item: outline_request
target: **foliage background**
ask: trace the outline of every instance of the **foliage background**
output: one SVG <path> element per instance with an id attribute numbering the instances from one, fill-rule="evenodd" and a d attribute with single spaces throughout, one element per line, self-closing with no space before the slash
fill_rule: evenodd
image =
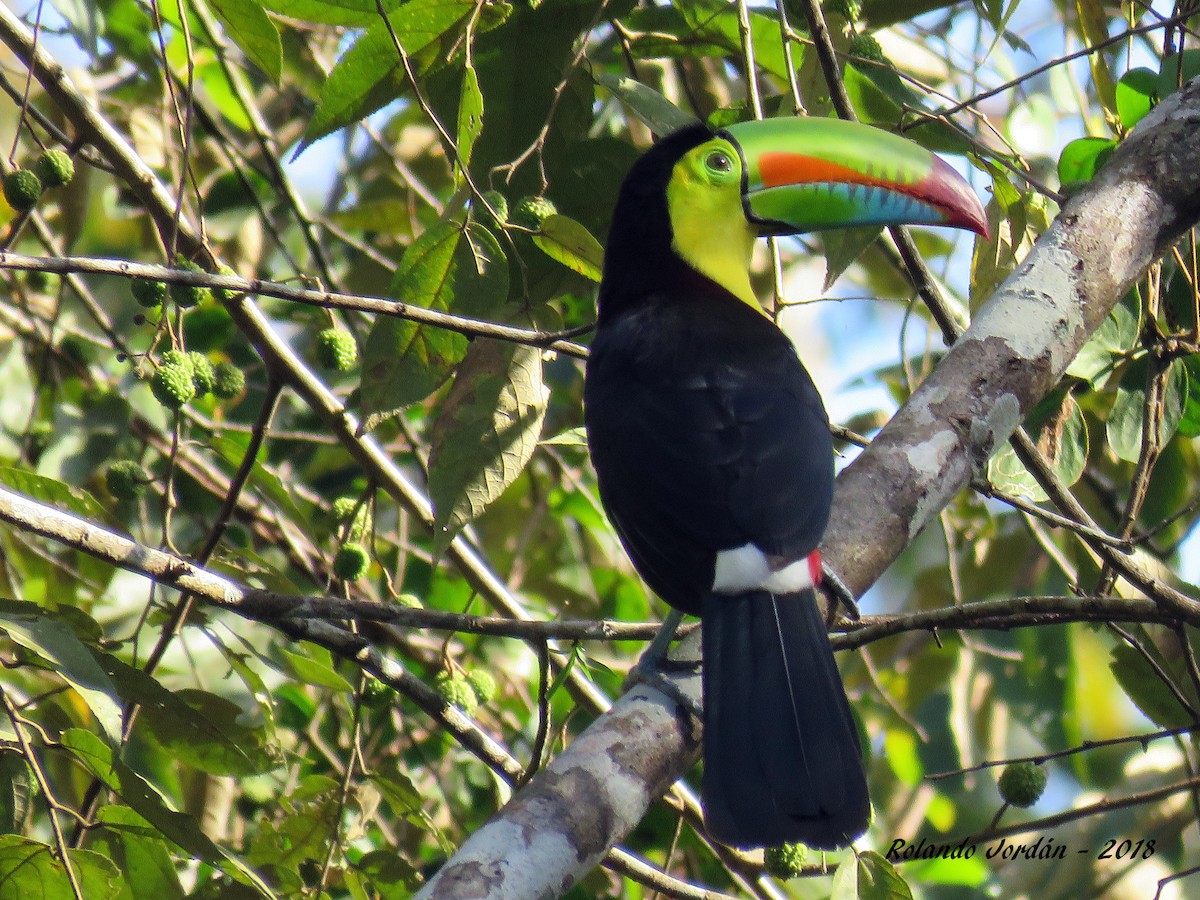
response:
<path id="1" fill-rule="evenodd" d="M 502 803 L 515 783 L 572 739 L 614 695 L 662 610 L 632 573 L 599 509 L 580 431 L 581 366 L 603 237 L 621 176 L 651 135 L 693 115 L 720 123 L 757 115 L 834 112 L 840 84 L 856 115 L 952 155 L 988 194 L 994 237 L 971 248 L 942 233 L 917 233 L 915 247 L 947 290 L 949 324 L 966 320 L 1151 104 L 1200 69 L 1186 4 L 863 2 L 747 6 L 722 2 L 387 0 L 65 0 L 0 8 L 5 173 L 57 145 L 72 152 L 77 176 L 26 215 L 6 211 L 0 277 L 0 484 L 85 520 L 86 553 L 38 509 L 5 500 L 1 534 L 0 897 L 404 897 Z M 1198 851 L 1195 630 L 1183 624 L 1079 623 L 907 633 L 841 655 L 842 670 L 867 739 L 876 822 L 862 845 L 885 853 L 896 838 L 953 844 L 969 835 L 1050 836 L 1073 851 L 1065 862 L 986 860 L 880 863 L 898 896 L 1179 896 Z M 989 600 L 1018 615 L 1020 596 L 1128 596 L 1088 541 L 1132 542 L 1142 562 L 1170 579 L 1197 517 L 1196 252 L 1190 239 L 1123 302 L 1026 426 L 1107 537 L 1044 516 L 1042 489 L 1008 451 L 915 542 L 868 599 L 866 613 L 900 617 Z M 848 459 L 937 361 L 948 322 L 928 312 L 889 238 L 858 230 L 764 252 L 757 281 L 820 367 Z M 699 886 L 760 896 L 872 895 L 822 873 L 819 859 L 787 884 L 761 876 L 761 859 L 713 852 L 695 821 L 661 802 L 623 845 L 666 874 L 655 885 L 664 896 L 694 896 Z M 238 365 L 248 386 L 234 399 L 200 398 L 175 415 L 157 403 L 146 381 L 172 346 Z M 1029 812 L 1003 807 L 994 763 L 1046 755 L 1051 788 Z M 190 309 L 143 310 L 130 295 L 130 276 L 209 282 L 226 290 Z M 865 332 L 864 318 L 885 322 L 887 354 L 847 386 L 837 331 Z M 180 556 L 251 591 L 227 612 L 176 563 L 122 546 L 107 531 Z M 653 890 L 615 861 L 574 888 L 573 896 L 648 896 Z M 346 373 L 320 366 L 314 336 L 334 324 L 355 336 L 362 363 Z M 147 471 L 146 492 L 131 500 L 114 496 L 105 473 L 115 460 L 134 460 Z M 845 301 L 810 305 L 816 255 L 840 293 L 881 298 L 876 313 Z M 268 592 L 380 603 L 383 610 L 311 605 L 290 616 Z M 331 568 L 345 542 L 368 548 L 366 576 L 345 582 Z M 514 213 L 524 196 L 547 196 L 561 213 L 539 225 Z M 822 67 L 808 35 L 826 21 L 839 64 Z M 256 283 L 167 272 L 181 257 Z M 65 83 L 29 65 L 32 46 L 69 66 Z M 826 325 L 835 333 L 828 365 L 815 334 Z"/>

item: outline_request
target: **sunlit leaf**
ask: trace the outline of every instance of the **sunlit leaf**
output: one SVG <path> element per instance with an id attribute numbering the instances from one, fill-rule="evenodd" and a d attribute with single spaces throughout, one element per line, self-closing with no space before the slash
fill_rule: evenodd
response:
<path id="1" fill-rule="evenodd" d="M 600 282 L 603 265 L 603 249 L 598 241 L 581 224 L 566 216 L 556 214 L 548 217 L 540 223 L 540 231 L 533 235 L 533 242 L 549 256 L 576 272 L 595 282 Z"/>
<path id="2" fill-rule="evenodd" d="M 1158 74 L 1149 68 L 1135 68 L 1125 73 L 1117 84 L 1116 91 L 1116 101 L 1118 114 L 1122 125 L 1125 129 L 1132 129 L 1150 110 L 1158 100 Z"/>
<path id="3" fill-rule="evenodd" d="M 834 875 L 831 900 L 912 900 L 911 889 L 890 862 L 876 851 L 867 851 L 849 857 L 839 865 Z"/>
<path id="4" fill-rule="evenodd" d="M 443 549 L 463 526 L 474 519 L 520 475 L 537 445 L 549 395 L 542 378 L 541 350 L 480 339 L 472 345 L 434 422 L 430 453 L 430 494 L 434 505 L 436 546 Z"/>
<path id="5" fill-rule="evenodd" d="M 463 76 L 462 91 L 458 113 L 456 146 L 460 162 L 465 167 L 469 166 L 473 146 L 483 127 L 484 99 L 480 91 L 477 74 L 473 66 L 465 66 Z"/>
<path id="6" fill-rule="evenodd" d="M 695 117 L 681 110 L 655 90 L 627 76 L 620 76 L 605 72 L 598 72 L 595 77 L 597 82 L 612 92 L 657 136 L 662 136 L 680 128 L 697 123 Z"/>
<path id="7" fill-rule="evenodd" d="M 55 849 L 48 845 L 13 834 L 0 835 L 0 899 L 11 900 L 67 900 L 76 896 L 71 880 Z M 83 897 L 87 900 L 113 900 L 121 892 L 121 876 L 113 862 L 100 854 L 90 850 L 70 849 L 68 853 L 72 869 Z"/>
<path id="8" fill-rule="evenodd" d="M 443 222 L 426 231 L 406 251 L 393 277 L 391 295 L 408 304 L 446 312 L 455 312 L 475 318 L 485 318 L 506 300 L 508 292 L 508 265 L 494 237 L 483 226 Z M 363 351 L 362 407 L 369 428 L 433 392 L 446 380 L 467 352 L 468 343 L 463 334 L 394 317 L 378 316 L 372 326 Z"/>
<path id="9" fill-rule="evenodd" d="M 1089 438 L 1086 421 L 1073 396 L 1064 389 L 1051 392 L 1027 417 L 1025 427 L 1054 472 L 1066 486 L 1073 485 L 1081 476 L 1086 466 L 1089 448 Z M 988 479 L 1000 490 L 1038 502 L 1048 499 L 1045 492 L 1020 461 L 1011 447 L 1006 445 L 988 462 Z"/>
<path id="10" fill-rule="evenodd" d="M 282 66 L 282 47 L 278 30 L 257 0 L 209 0 L 209 5 L 221 21 L 228 35 L 246 54 L 248 58 L 266 73 L 273 83 L 279 84 Z"/>
<path id="11" fill-rule="evenodd" d="M 31 603 L 0 599 L 0 628 L 16 643 L 33 651 L 54 665 L 55 672 L 70 684 L 85 702 L 109 739 L 115 742 L 121 739 L 121 700 L 116 687 L 88 648 L 69 625 Z"/>
<path id="12" fill-rule="evenodd" d="M 1148 360 L 1143 357 L 1129 364 L 1121 378 L 1114 403 L 1107 422 L 1107 433 L 1109 444 L 1118 458 L 1135 463 L 1140 456 L 1143 437 L 1144 413 L 1147 397 Z M 1174 434 L 1181 419 L 1188 394 L 1188 380 L 1186 368 L 1181 360 L 1174 360 L 1170 364 L 1164 397 L 1159 432 L 1159 445 L 1165 445 Z"/>

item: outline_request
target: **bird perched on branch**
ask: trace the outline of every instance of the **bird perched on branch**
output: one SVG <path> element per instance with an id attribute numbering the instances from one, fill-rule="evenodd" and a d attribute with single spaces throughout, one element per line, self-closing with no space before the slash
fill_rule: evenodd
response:
<path id="1" fill-rule="evenodd" d="M 829 119 L 790 118 L 742 123 L 717 131 L 698 124 L 671 133 L 636 161 L 621 188 L 607 244 L 596 329 L 585 378 L 585 422 L 604 507 L 640 575 L 667 604 L 702 619 L 703 765 L 702 795 L 708 831 L 731 846 L 763 846 L 798 841 L 823 850 L 846 846 L 865 831 L 871 814 L 858 734 L 813 590 L 823 579 L 818 547 L 830 513 L 834 477 L 832 440 L 822 400 L 790 341 L 768 316 L 752 291 L 748 269 L 754 238 L 870 224 L 937 223 L 987 234 L 983 206 L 951 166 L 911 141 L 868 126 Z"/>

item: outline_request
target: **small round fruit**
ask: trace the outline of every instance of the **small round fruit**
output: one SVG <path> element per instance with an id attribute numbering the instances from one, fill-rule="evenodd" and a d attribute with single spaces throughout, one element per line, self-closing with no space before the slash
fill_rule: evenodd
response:
<path id="1" fill-rule="evenodd" d="M 214 391 L 216 381 L 215 369 L 208 357 L 198 351 L 190 351 L 187 355 L 193 370 L 193 379 L 197 397 L 201 397 Z"/>
<path id="2" fill-rule="evenodd" d="M 348 542 L 341 547 L 335 556 L 333 567 L 334 574 L 343 581 L 354 581 L 366 574 L 370 560 L 368 552 L 362 544 L 355 542 Z"/>
<path id="3" fill-rule="evenodd" d="M 878 41 L 873 35 L 865 33 L 857 33 L 852 37 L 848 46 L 848 54 L 852 59 L 856 58 L 863 59 L 883 64 L 887 61 L 881 46 Z"/>
<path id="4" fill-rule="evenodd" d="M 242 370 L 230 362 L 223 361 L 216 364 L 214 368 L 214 378 L 212 391 L 219 399 L 231 399 L 240 395 L 245 389 L 246 382 L 245 375 Z"/>
<path id="5" fill-rule="evenodd" d="M 148 473 L 140 464 L 133 460 L 119 460 L 112 463 L 105 472 L 105 483 L 109 493 L 118 500 L 134 500 L 146 494 L 147 484 L 151 479 Z"/>
<path id="6" fill-rule="evenodd" d="M 214 288 L 211 293 L 218 301 L 227 302 L 242 295 L 224 288 Z M 225 264 L 218 265 L 217 274 L 224 276 L 234 277 L 238 277 L 238 273 L 231 267 Z"/>
<path id="7" fill-rule="evenodd" d="M 39 156 L 35 163 L 36 172 L 46 189 L 61 187 L 70 183 L 74 176 L 75 172 L 73 161 L 67 153 L 60 149 L 51 149 Z"/>
<path id="8" fill-rule="evenodd" d="M 507 201 L 503 194 L 497 191 L 487 191 L 482 194 L 484 199 L 494 212 L 494 217 L 498 224 L 503 224 L 508 221 L 509 211 Z"/>
<path id="9" fill-rule="evenodd" d="M 149 309 L 160 307 L 168 296 L 168 286 L 164 282 L 138 279 L 134 279 L 130 285 L 130 291 L 135 300 L 141 307 Z"/>
<path id="10" fill-rule="evenodd" d="M 1036 803 L 1044 791 L 1047 781 L 1047 774 L 1045 769 L 1030 762 L 1021 762 L 1007 765 L 999 778 L 999 791 L 1005 802 L 1011 805 L 1024 808 L 1029 807 Z"/>
<path id="11" fill-rule="evenodd" d="M 43 191 L 43 186 L 41 181 L 35 173 L 27 169 L 18 169 L 5 176 L 3 183 L 3 193 L 9 205 L 18 212 L 27 212 L 35 207 Z"/>
<path id="12" fill-rule="evenodd" d="M 207 287 L 198 285 L 180 284 L 172 284 L 169 289 L 172 300 L 181 308 L 185 309 L 192 308 L 211 297 L 211 290 Z M 204 272 L 203 268 L 190 260 L 181 257 L 176 260 L 179 268 L 195 272 Z"/>
<path id="13" fill-rule="evenodd" d="M 163 363 L 156 371 L 150 381 L 150 386 L 154 395 L 163 406 L 175 410 L 180 409 L 195 397 L 196 391 L 191 364 Z"/>
<path id="14" fill-rule="evenodd" d="M 823 10 L 826 15 L 839 15 L 850 23 L 857 22 L 861 17 L 862 9 L 862 0 L 829 0 L 823 6 Z"/>
<path id="15" fill-rule="evenodd" d="M 474 668 L 466 674 L 466 679 L 472 689 L 479 704 L 487 704 L 495 697 L 497 690 L 496 680 L 491 673 L 485 669 Z"/>
<path id="16" fill-rule="evenodd" d="M 771 876 L 781 879 L 786 880 L 798 877 L 802 872 L 808 856 L 808 848 L 800 843 L 789 843 L 783 845 L 767 847 L 764 851 L 764 865 L 766 870 Z"/>
<path id="17" fill-rule="evenodd" d="M 319 332 L 315 338 L 317 360 L 324 369 L 340 372 L 347 372 L 353 369 L 358 357 L 357 345 L 352 335 L 347 331 L 333 326 Z"/>
<path id="18" fill-rule="evenodd" d="M 61 278 L 58 274 L 41 270 L 28 270 L 25 276 L 26 285 L 29 289 L 38 293 L 49 294 L 57 292 L 61 284 Z"/>
<path id="19" fill-rule="evenodd" d="M 457 706 L 470 716 L 478 707 L 478 701 L 475 693 L 467 679 L 462 674 L 442 671 L 435 678 L 435 688 L 447 703 Z"/>
<path id="20" fill-rule="evenodd" d="M 517 203 L 511 214 L 510 219 L 513 224 L 535 231 L 540 229 L 542 222 L 550 216 L 556 214 L 557 210 L 553 202 L 546 198 L 529 196 L 522 199 Z"/>

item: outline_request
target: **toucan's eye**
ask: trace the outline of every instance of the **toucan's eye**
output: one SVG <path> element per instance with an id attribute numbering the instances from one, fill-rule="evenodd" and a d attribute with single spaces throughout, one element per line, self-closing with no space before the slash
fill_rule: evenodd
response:
<path id="1" fill-rule="evenodd" d="M 710 171 L 720 174 L 729 174 L 733 169 L 733 163 L 728 153 L 717 149 L 708 155 L 705 162 Z"/>

